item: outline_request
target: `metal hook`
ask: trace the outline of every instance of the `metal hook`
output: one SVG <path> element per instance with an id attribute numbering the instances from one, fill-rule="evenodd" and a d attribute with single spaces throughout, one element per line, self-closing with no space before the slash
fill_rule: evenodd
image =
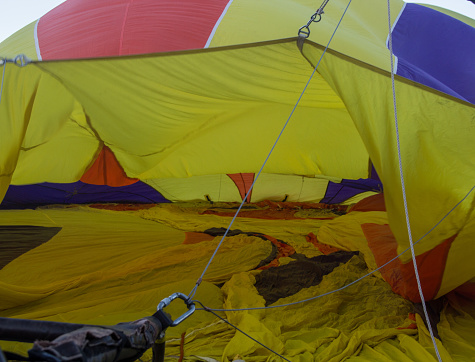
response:
<path id="1" fill-rule="evenodd" d="M 162 310 L 169 305 L 173 300 L 178 298 L 183 300 L 187 306 L 188 310 L 188 311 L 183 314 L 172 322 L 169 326 L 175 326 L 179 324 L 184 320 L 193 314 L 196 308 L 194 303 L 190 301 L 188 297 L 185 294 L 181 293 L 175 293 L 170 296 L 169 297 L 164 299 L 158 304 L 157 309 L 158 311 Z"/>

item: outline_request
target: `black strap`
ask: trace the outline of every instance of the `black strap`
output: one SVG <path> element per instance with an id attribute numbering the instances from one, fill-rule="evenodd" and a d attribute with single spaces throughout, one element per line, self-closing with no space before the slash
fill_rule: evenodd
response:
<path id="1" fill-rule="evenodd" d="M 160 322 L 162 326 L 162 331 L 164 331 L 173 323 L 173 319 L 172 321 L 170 314 L 167 313 L 161 310 L 158 310 L 154 315 L 153 313 L 153 317 L 157 318 Z"/>

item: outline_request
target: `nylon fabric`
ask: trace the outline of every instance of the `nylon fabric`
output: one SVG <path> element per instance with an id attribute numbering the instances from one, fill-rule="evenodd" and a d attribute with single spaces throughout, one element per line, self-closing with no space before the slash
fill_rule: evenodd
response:
<path id="1" fill-rule="evenodd" d="M 470 139 L 469 133 L 472 126 L 470 120 L 474 112 L 474 106 L 453 98 L 445 97 L 443 102 L 439 102 L 440 93 L 414 84 L 401 78 L 396 78 L 396 90 L 398 94 L 398 115 L 403 169 L 406 181 L 406 192 L 411 222 L 414 240 L 418 240 L 426 233 L 455 205 L 461 200 L 472 186 L 472 175 L 474 171 L 475 159 L 464 156 L 473 154 L 473 143 Z M 404 251 L 409 245 L 405 222 L 401 186 L 399 181 L 395 131 L 393 122 L 380 122 L 384 119 L 391 119 L 393 112 L 390 101 L 392 97 L 389 75 L 337 54 L 329 52 L 325 59 L 321 74 L 344 100 L 368 149 L 370 157 L 384 185 L 385 204 L 388 211 L 388 219 L 399 245 L 398 252 Z M 426 252 L 458 233 L 463 232 L 466 225 L 466 215 L 471 214 L 474 195 L 470 195 L 468 200 L 455 209 L 441 225 L 415 246 L 416 256 Z M 460 285 L 474 276 L 475 271 L 466 263 L 447 270 L 448 275 L 457 280 L 456 284 Z M 374 84 L 380 84 L 385 91 L 378 94 L 379 100 L 366 107 L 358 100 L 364 95 L 373 94 Z M 318 59 L 321 52 L 317 47 L 307 46 L 304 51 L 309 59 Z M 453 117 L 454 112 L 460 115 L 460 121 L 455 128 L 446 121 Z M 444 195 L 443 204 L 433 197 L 434 193 Z M 442 281 L 441 290 L 446 293 L 453 286 L 445 285 Z M 421 95 L 420 102 L 416 105 L 414 101 L 416 92 Z M 410 255 L 403 255 L 401 259 L 404 264 L 410 259 Z M 457 147 L 451 146 L 456 138 Z M 417 124 L 418 131 L 414 132 Z M 442 173 L 437 170 L 444 169 Z"/>
<path id="2" fill-rule="evenodd" d="M 263 45 L 206 51 L 137 57 L 127 57 L 99 60 L 80 60 L 56 63 L 38 63 L 39 68 L 62 79 L 63 84 L 81 103 L 86 110 L 92 127 L 114 154 L 128 176 L 143 180 L 157 178 L 183 178 L 197 175 L 230 174 L 242 171 L 257 172 L 276 138 L 308 78 L 309 65 L 296 49 L 293 41 L 283 41 Z M 330 175 L 334 177 L 367 178 L 368 156 L 340 99 L 323 80 L 317 78 L 308 89 L 294 118 L 263 171 L 267 173 L 309 175 Z M 331 146 L 346 143 L 346 148 L 330 153 L 321 152 Z M 305 147 L 286 152 L 296 142 Z M 319 133 L 308 132 L 316 127 L 320 128 Z M 262 133 L 268 136 L 267 142 L 262 140 Z M 222 137 L 223 132 L 234 136 Z M 136 119 L 143 119 L 138 127 Z M 142 78 L 143 82 L 137 83 L 136 78 Z"/>
<path id="3" fill-rule="evenodd" d="M 286 38 L 290 36 L 296 36 L 298 29 L 308 21 L 310 15 L 314 13 L 318 5 L 313 1 L 278 0 L 278 5 L 274 2 L 262 2 L 256 3 L 251 0 L 234 1 L 229 8 L 210 44 L 213 47 L 234 44 L 242 44 L 273 39 Z M 343 51 L 350 56 L 382 69 L 390 70 L 387 60 L 387 50 L 384 45 L 387 35 L 387 16 L 380 16 L 387 13 L 386 3 L 375 0 L 367 0 L 363 2 L 353 2 L 350 7 L 351 11 L 346 15 L 331 44 L 330 48 L 339 51 Z M 320 44 L 327 44 L 348 2 L 347 0 L 332 0 L 327 5 L 321 21 L 310 26 L 311 33 L 309 39 Z M 395 14 L 399 13 L 405 2 L 391 0 L 391 11 Z M 362 19 L 371 19 L 368 23 L 362 26 Z M 239 31 L 243 28 L 248 31 Z"/>
<path id="4" fill-rule="evenodd" d="M 261 173 L 254 185 L 251 197 L 251 202 L 259 202 L 264 200 L 294 202 L 319 202 L 324 199 L 330 182 L 337 186 L 342 180 L 338 178 L 319 175 L 312 177 L 303 176 Z M 186 178 L 164 178 L 143 180 L 172 202 L 199 200 L 215 202 L 238 202 L 242 200 L 237 187 L 226 174 L 194 176 Z M 360 189 L 358 194 L 340 203 L 346 205 L 353 204 L 375 193 L 372 191 L 365 192 Z"/>
<path id="5" fill-rule="evenodd" d="M 343 250 L 351 251 L 358 250 L 371 270 L 375 270 L 378 266 L 373 253 L 370 248 L 361 226 L 366 223 L 371 223 L 385 226 L 388 222 L 386 212 L 378 211 L 373 211 L 361 212 L 353 211 L 339 218 L 329 221 L 320 227 L 317 234 L 317 238 L 319 242 L 330 246 L 336 247 Z"/>
<path id="6" fill-rule="evenodd" d="M 37 21 L 34 21 L 16 32 L 6 39 L 0 43 L 0 56 L 4 58 L 14 59 L 17 55 L 21 54 L 25 54 L 29 59 L 34 60 L 38 60 L 35 43 L 34 34 L 35 26 Z"/>
<path id="7" fill-rule="evenodd" d="M 195 283 L 190 277 L 198 274 L 219 240 L 204 241 L 195 245 L 184 245 L 185 233 L 167 226 L 125 213 L 85 208 L 68 208 L 31 211 L 2 212 L 1 224 L 19 223 L 61 225 L 61 231 L 49 241 L 14 260 L 0 270 L 0 286 L 2 293 L 0 304 L 1 315 L 19 318 L 42 319 L 107 325 L 140 318 L 152 314 L 159 301 L 177 291 L 184 293 Z M 239 235 L 225 239 L 226 243 L 218 254 L 197 297 L 217 307 L 221 306 L 221 291 L 209 282 L 222 283 L 238 270 L 245 271 L 254 268 L 272 252 L 271 243 L 251 236 Z M 200 314 L 182 325 L 184 329 L 210 320 L 210 314 Z M 18 272 L 26 266 L 34 268 L 35 273 L 26 275 Z M 176 310 L 183 312 L 179 302 L 166 311 L 176 315 Z M 181 328 L 175 328 L 166 334 L 171 337 L 179 336 Z M 87 229 L 87 237 L 79 232 Z M 137 239 L 137 229 L 141 230 Z"/>
<path id="8" fill-rule="evenodd" d="M 0 211 L 0 225 L 31 225 L 61 228 L 50 240 L 17 258 L 0 270 L 1 316 L 97 324 L 110 324 L 137 319 L 153 313 L 159 300 L 177 291 L 187 293 L 194 285 L 193 275 L 198 275 L 220 238 L 201 237 L 189 243 L 191 233 L 228 223 L 230 218 L 203 214 L 203 210 L 217 207 L 209 204 L 164 204 L 144 210 L 116 211 L 77 206 L 40 208 L 35 210 Z M 433 350 L 421 320 L 414 321 L 410 318 L 413 307 L 410 302 L 392 292 L 390 286 L 377 276 L 369 276 L 354 285 L 339 292 L 301 304 L 278 309 L 238 312 L 226 312 L 221 315 L 258 340 L 293 361 L 311 361 L 318 359 L 329 361 L 354 360 L 434 361 Z M 265 301 L 254 285 L 259 270 L 253 269 L 271 254 L 271 243 L 258 237 L 239 234 L 227 237 L 195 297 L 210 308 L 235 308 L 265 306 Z M 185 333 L 184 346 L 185 358 L 190 361 L 205 360 L 230 361 L 238 356 L 246 361 L 279 360 L 271 353 L 210 314 L 203 311 L 198 311 L 180 326 L 167 331 L 166 355 L 179 355 L 181 334 Z M 237 218 L 236 225 L 244 231 L 265 230 L 267 234 L 293 246 L 296 252 L 312 257 L 323 254 L 305 239 L 307 230 L 326 230 L 327 236 L 346 244 L 339 234 L 331 236 L 332 228 L 324 226 L 340 220 L 386 221 L 382 211 L 355 211 L 330 221 L 310 219 L 294 220 L 272 220 Z M 442 341 L 441 352 L 449 360 L 463 360 L 473 349 L 469 341 L 473 338 L 473 302 L 454 294 L 448 296 L 438 328 Z M 274 305 L 298 301 L 337 289 L 369 272 L 361 252 L 322 278 L 321 283 L 276 301 Z M 24 353 L 29 346 L 2 341 L 2 349 Z M 170 305 L 166 311 L 176 317 L 184 312 L 184 305 L 178 302 Z M 296 263 L 292 257 L 282 257 L 274 267 Z M 346 249 L 363 249 L 348 236 Z M 20 272 L 27 265 L 37 272 L 27 274 Z M 149 352 L 144 358 L 152 358 Z"/>
<path id="9" fill-rule="evenodd" d="M 39 71 L 35 66 L 20 68 L 12 64 L 7 64 L 7 68 L 4 87 L 10 91 L 3 93 L 0 116 L 3 120 L 0 125 L 0 197 L 3 198 L 9 183 L 32 183 L 48 179 L 60 182 L 77 180 L 84 171 L 98 147 L 99 143 L 87 123 L 85 115 L 79 103 L 60 84 L 56 79 Z M 58 161 L 44 165 L 40 161 L 54 156 Z M 49 127 L 44 126 L 47 120 Z M 33 182 L 32 178 L 38 179 Z"/>
<path id="10" fill-rule="evenodd" d="M 411 308 L 403 298 L 395 298 L 384 282 L 375 277 L 366 279 L 366 283 L 354 288 L 365 297 L 354 299 L 350 290 L 337 296 L 328 296 L 302 305 L 287 307 L 277 312 L 273 310 L 263 310 L 243 312 L 226 312 L 229 321 L 293 361 L 308 361 L 316 359 L 337 361 L 358 353 L 362 344 L 376 345 L 399 334 L 414 335 L 416 331 L 412 329 L 397 329 L 397 327 L 409 325 L 411 321 L 406 317 Z M 265 302 L 254 287 L 254 272 L 237 274 L 222 287 L 225 297 L 225 306 L 235 308 L 255 306 L 263 306 Z M 291 297 L 280 299 L 276 304 L 294 301 L 318 294 L 325 290 L 334 289 L 349 279 L 354 278 L 366 268 L 359 257 L 354 257 L 348 264 L 340 265 L 330 274 L 323 277 L 322 283 L 317 286 L 304 289 Z M 245 357 L 245 361 L 260 361 L 264 357 L 268 360 L 277 362 L 278 358 L 241 334 L 237 332 L 224 349 L 223 356 L 212 356 L 227 361 L 238 355 Z M 196 349 L 197 339 L 190 341 L 190 349 Z M 379 299 L 378 304 L 372 304 L 374 299 Z M 346 300 L 343 304 L 337 301 Z"/>
<path id="11" fill-rule="evenodd" d="M 24 52 L 31 58 L 76 58 L 71 60 L 36 62 L 22 68 L 7 63 L 0 115 L 0 201 L 10 185 L 21 185 L 8 193 L 14 207 L 38 205 L 27 200 L 91 202 L 99 191 L 101 202 L 130 200 L 146 202 L 189 201 L 173 205 L 139 205 L 49 206 L 32 210 L 0 211 L 0 224 L 14 242 L 13 230 L 47 227 L 56 232 L 49 240 L 38 240 L 8 259 L 0 272 L 0 316 L 111 324 L 152 314 L 158 301 L 176 291 L 188 293 L 220 240 L 202 233 L 226 229 L 250 182 L 234 183 L 228 175 L 256 175 L 291 111 L 292 118 L 253 189 L 249 204 L 237 219 L 195 297 L 214 308 L 260 306 L 266 304 L 254 285 L 260 269 L 290 269 L 305 257 L 318 259 L 336 249 L 359 253 L 327 274 L 318 285 L 277 295 L 275 303 L 293 302 L 330 292 L 366 275 L 361 281 L 336 293 L 280 309 L 222 313 L 228 320 L 293 361 L 389 360 L 432 361 L 437 357 L 422 319 L 412 314 L 413 304 L 392 291 L 411 297 L 404 288 L 412 279 L 410 252 L 405 254 L 380 273 L 367 274 L 409 246 L 401 190 L 387 45 L 387 3 L 377 0 L 353 2 L 321 63 L 320 57 L 348 0 L 331 0 L 320 23 L 311 24 L 311 36 L 300 49 L 294 36 L 317 5 L 309 0 L 250 1 L 238 0 L 175 1 L 113 0 L 101 5 L 91 0 L 70 0 L 0 44 L 0 56 Z M 464 47 L 474 42 L 474 21 L 461 18 L 462 22 L 419 5 L 404 6 L 404 1 L 391 0 L 392 25 L 399 41 L 394 63 L 399 75 L 395 79 L 403 169 L 413 236 L 416 254 L 424 284 L 443 309 L 433 316 L 441 342 L 437 345 L 444 361 L 471 360 L 475 335 L 473 298 L 475 276 L 473 238 L 475 227 L 473 182 L 475 178 L 474 105 L 469 103 L 474 82 Z M 169 333 L 167 348 L 171 356 L 180 354 L 181 333 L 185 333 L 185 353 L 187 360 L 280 360 L 268 351 L 203 310 Z M 384 189 L 384 193 L 351 208 L 338 205 L 332 212 L 305 208 L 304 202 L 352 204 Z M 318 60 L 319 68 L 294 113 L 293 108 Z M 409 49 L 408 28 L 422 44 Z M 215 24 L 215 32 L 208 49 L 201 49 Z M 27 347 L 6 343 L 7 348 L 24 352 Z M 178 315 L 185 309 L 174 303 L 169 309 Z M 394 288 L 392 275 L 404 283 L 403 288 Z M 451 28 L 440 36 L 432 27 Z M 84 183 L 109 184 L 100 189 Z M 81 188 L 91 194 L 82 199 Z M 427 26 L 432 13 L 435 25 Z M 40 191 L 51 186 L 55 192 Z"/>

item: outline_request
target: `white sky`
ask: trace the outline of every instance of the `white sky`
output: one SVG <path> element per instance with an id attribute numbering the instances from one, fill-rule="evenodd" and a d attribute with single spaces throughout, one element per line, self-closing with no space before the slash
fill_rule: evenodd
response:
<path id="1" fill-rule="evenodd" d="M 58 5 L 66 0 L 1 0 L 2 4 L 0 12 L 0 42 L 23 27 L 34 21 Z M 475 5 L 467 0 L 408 0 L 404 0 L 407 2 L 416 2 L 436 5 L 442 7 L 458 12 L 475 19 Z"/>

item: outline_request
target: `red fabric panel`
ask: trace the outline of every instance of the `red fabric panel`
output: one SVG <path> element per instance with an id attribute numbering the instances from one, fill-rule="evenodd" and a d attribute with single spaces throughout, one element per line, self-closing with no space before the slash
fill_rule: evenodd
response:
<path id="1" fill-rule="evenodd" d="M 116 187 L 130 185 L 140 180 L 127 177 L 123 169 L 118 162 L 111 150 L 106 146 L 104 146 L 94 163 L 84 174 L 81 178 L 82 182 L 95 185 L 106 185 Z"/>
<path id="2" fill-rule="evenodd" d="M 182 0 L 178 1 L 170 0 L 68 0 L 49 12 L 40 19 L 38 26 L 38 36 L 41 53 L 43 60 L 81 58 L 139 54 L 181 50 L 199 48 L 203 48 L 214 26 L 227 4 L 228 0 L 204 0 L 200 1 Z"/>
<path id="3" fill-rule="evenodd" d="M 456 236 L 456 234 L 431 250 L 417 256 L 416 259 L 424 297 L 427 300 L 431 300 L 436 296 L 441 284 L 442 278 L 445 268 L 448 253 L 451 245 Z M 405 264 L 398 259 L 379 270 L 383 277 L 391 286 L 393 291 L 399 294 L 405 298 L 417 303 L 421 302 L 414 271 L 412 260 Z M 361 225 L 369 246 L 374 256 L 378 267 L 382 265 L 397 256 L 397 242 L 388 225 L 382 225 L 367 223 Z"/>
<path id="4" fill-rule="evenodd" d="M 384 199 L 384 195 L 385 194 L 381 193 L 379 194 L 373 195 L 363 199 L 351 207 L 350 212 L 353 211 L 386 211 L 386 209 Z"/>
<path id="5" fill-rule="evenodd" d="M 245 200 L 244 199 L 254 180 L 254 173 L 239 173 L 235 174 L 227 174 L 233 181 L 235 183 L 239 190 L 242 199 Z M 248 196 L 246 202 L 250 202 L 252 191 L 251 192 Z"/>

